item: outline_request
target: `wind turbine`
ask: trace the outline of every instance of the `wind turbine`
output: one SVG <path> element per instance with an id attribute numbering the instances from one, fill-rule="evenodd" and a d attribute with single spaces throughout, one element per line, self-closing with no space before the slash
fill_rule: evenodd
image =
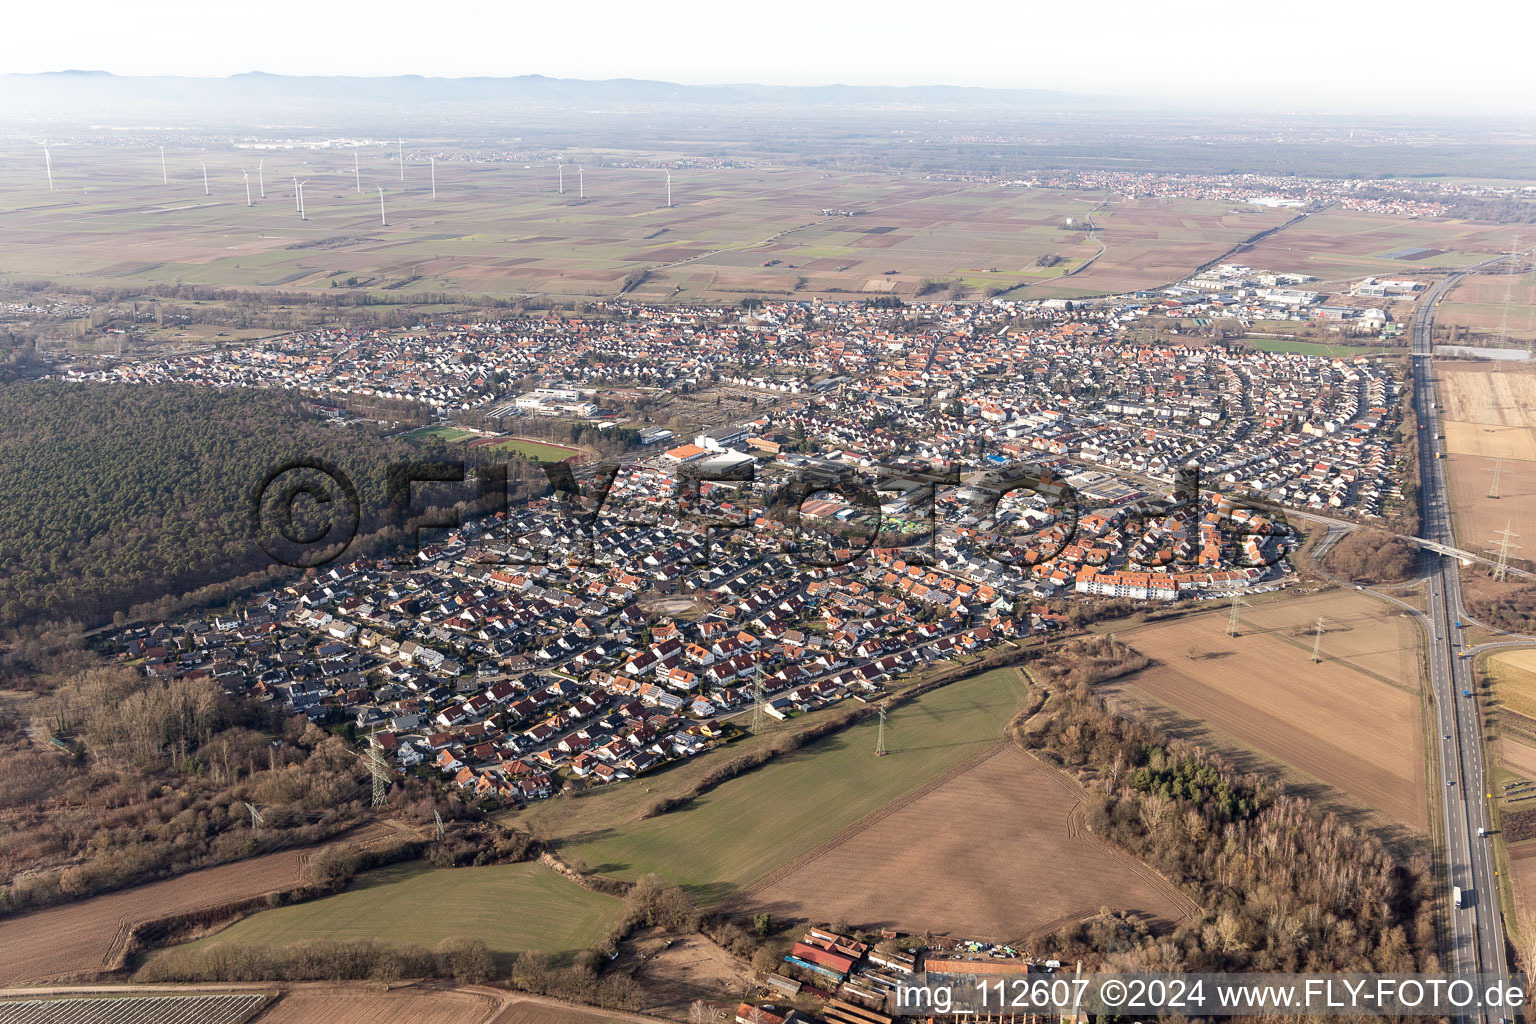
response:
<path id="1" fill-rule="evenodd" d="M 295 184 L 297 200 L 298 210 L 301 220 L 307 220 L 303 199 L 303 188 L 309 179 L 299 183 L 295 178 Z"/>
<path id="2" fill-rule="evenodd" d="M 563 178 L 563 164 L 557 164 L 559 178 L 558 193 L 564 195 Z"/>
<path id="3" fill-rule="evenodd" d="M 300 215 L 302 220 L 303 216 L 302 202 L 299 182 L 295 175 L 293 181 L 296 210 Z"/>
<path id="4" fill-rule="evenodd" d="M 202 169 L 203 182 L 205 187 L 205 196 L 211 195 L 208 182 L 206 166 L 201 160 L 199 165 Z"/>
<path id="5" fill-rule="evenodd" d="M 49 186 L 50 192 L 54 190 L 54 184 L 51 172 L 51 156 L 46 138 L 44 137 L 42 144 L 45 157 L 45 165 Z"/>
<path id="6" fill-rule="evenodd" d="M 357 153 L 354 150 L 354 172 L 356 192 L 361 195 L 360 176 Z"/>
<path id="7" fill-rule="evenodd" d="M 666 171 L 667 197 L 667 207 L 671 209 L 673 205 L 672 198 L 672 192 L 670 171 Z"/>
<path id="8" fill-rule="evenodd" d="M 385 206 L 384 191 L 382 187 L 378 187 L 378 191 L 380 204 L 381 218 L 381 226 L 387 226 L 387 222 L 385 210 Z"/>
<path id="9" fill-rule="evenodd" d="M 160 145 L 160 161 L 162 165 L 162 185 L 168 185 L 168 173 L 167 173 L 164 147 Z"/>
<path id="10" fill-rule="evenodd" d="M 253 204 L 249 182 L 249 176 L 248 171 L 243 171 L 243 178 L 247 199 L 247 206 L 252 208 Z"/>
<path id="11" fill-rule="evenodd" d="M 397 137 L 397 155 L 399 166 L 399 179 L 402 183 L 404 180 L 403 147 L 403 138 Z"/>
<path id="12" fill-rule="evenodd" d="M 436 199 L 435 174 L 435 157 L 430 157 L 431 179 L 431 189 L 433 201 Z"/>
<path id="13" fill-rule="evenodd" d="M 258 163 L 258 176 L 259 194 L 261 198 L 265 199 L 264 181 L 263 170 L 264 158 L 261 158 Z"/>
<path id="14" fill-rule="evenodd" d="M 584 180 L 583 176 L 584 172 L 582 167 L 578 166 L 578 180 L 579 198 L 584 199 Z"/>

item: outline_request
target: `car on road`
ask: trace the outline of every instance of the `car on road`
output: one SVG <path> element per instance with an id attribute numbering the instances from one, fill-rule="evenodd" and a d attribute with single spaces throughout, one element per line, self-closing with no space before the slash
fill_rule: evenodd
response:
<path id="1" fill-rule="evenodd" d="M 1446 783 L 1447 786 L 1450 787 L 1454 786 L 1454 780 L 1448 779 Z"/>

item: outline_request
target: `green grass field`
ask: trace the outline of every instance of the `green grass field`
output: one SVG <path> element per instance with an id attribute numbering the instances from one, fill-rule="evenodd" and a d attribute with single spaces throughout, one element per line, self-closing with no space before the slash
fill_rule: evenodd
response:
<path id="1" fill-rule="evenodd" d="M 846 827 L 997 742 L 1025 696 L 1025 686 L 1016 668 L 995 670 L 940 688 L 890 713 L 886 730 L 887 757 L 875 758 L 876 722 L 861 723 L 720 785 L 685 808 L 655 818 L 591 832 L 561 845 L 560 856 L 596 872 L 630 880 L 650 871 L 686 886 L 702 903 L 711 903 L 808 851 Z"/>
<path id="2" fill-rule="evenodd" d="M 526 457 L 546 462 L 561 461 L 581 453 L 577 449 L 552 445 L 528 440 L 511 439 L 483 446 L 487 450 L 517 453 Z"/>
<path id="3" fill-rule="evenodd" d="M 1270 352 L 1288 353 L 1335 358 L 1353 358 L 1360 355 L 1379 355 L 1383 350 L 1376 348 L 1306 342 L 1287 339 L 1248 338 L 1247 343 L 1259 351 Z"/>
<path id="4" fill-rule="evenodd" d="M 390 866 L 363 874 L 348 890 L 329 897 L 257 913 L 209 937 L 155 954 L 167 958 L 221 944 L 285 945 L 308 939 L 341 941 L 375 938 L 390 942 L 431 947 L 449 937 L 479 938 L 497 952 L 535 951 L 557 953 L 593 946 L 617 920 L 623 905 L 619 899 L 590 892 L 536 862 L 473 868 L 439 869 L 417 862 Z"/>
<path id="5" fill-rule="evenodd" d="M 404 440 L 419 440 L 429 438 L 435 438 L 447 443 L 452 443 L 476 436 L 472 431 L 441 425 L 434 425 L 413 430 L 400 436 Z"/>

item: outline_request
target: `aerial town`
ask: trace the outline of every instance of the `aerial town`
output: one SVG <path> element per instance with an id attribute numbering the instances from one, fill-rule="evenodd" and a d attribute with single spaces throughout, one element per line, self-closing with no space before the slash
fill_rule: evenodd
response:
<path id="1" fill-rule="evenodd" d="M 748 310 L 603 305 L 585 314 L 421 325 L 409 331 L 314 331 L 242 347 L 65 371 L 73 379 L 287 387 L 327 404 L 360 397 L 407 398 L 433 407 L 445 425 L 474 415 L 468 434 L 515 435 L 538 417 L 578 418 L 631 438 L 609 489 L 592 500 L 593 466 L 577 467 L 587 505 L 566 491 L 535 497 L 430 538 L 410 560 L 341 560 L 217 617 L 127 628 L 113 635 L 113 650 L 157 677 L 202 676 L 323 723 L 350 722 L 400 770 L 433 771 L 474 798 L 519 805 L 574 787 L 620 783 L 728 742 L 742 731 L 847 700 L 870 701 L 933 665 L 1061 628 L 1074 601 L 1222 599 L 1290 585 L 1285 509 L 1382 523 L 1403 503 L 1397 428 L 1405 384 L 1393 362 L 1378 357 L 1328 358 L 1216 346 L 1179 338 L 1126 346 L 1124 331 L 1166 315 L 1324 317 L 1332 313 L 1301 277 L 1224 264 L 1161 292 L 1093 301 L 877 308 L 861 304 L 765 305 Z M 728 394 L 738 418 L 701 425 L 690 439 L 649 421 L 670 401 L 689 395 L 707 421 Z M 1354 290 L 1370 302 L 1413 293 L 1416 283 L 1366 280 Z"/>

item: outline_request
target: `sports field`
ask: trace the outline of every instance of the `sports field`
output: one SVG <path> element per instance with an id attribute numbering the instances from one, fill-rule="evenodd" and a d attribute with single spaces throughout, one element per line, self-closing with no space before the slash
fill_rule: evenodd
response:
<path id="1" fill-rule="evenodd" d="M 473 431 L 444 425 L 435 425 L 414 429 L 399 436 L 404 440 L 418 440 L 432 438 L 448 443 L 452 443 L 476 436 Z"/>
<path id="2" fill-rule="evenodd" d="M 619 916 L 623 904 L 619 899 L 592 893 L 537 863 L 521 863 L 483 867 L 439 869 L 419 863 L 398 864 L 365 873 L 345 892 L 252 915 L 207 938 L 155 953 L 155 957 L 172 957 L 223 944 L 280 946 L 310 939 L 341 941 L 376 939 L 431 948 L 445 939 L 460 937 L 483 940 L 491 950 L 502 952 L 536 951 L 554 953 L 587 948 L 603 937 Z"/>
<path id="3" fill-rule="evenodd" d="M 1228 614 L 1223 609 L 1118 632 L 1115 637 L 1155 660 L 1153 666 L 1111 685 L 1111 691 L 1171 708 L 1179 715 L 1204 724 L 1217 745 L 1253 752 L 1297 779 L 1318 783 L 1419 832 L 1427 829 L 1417 630 L 1412 620 L 1379 601 L 1351 590 L 1285 600 L 1244 609 L 1238 637 L 1227 636 Z M 1312 661 L 1317 618 L 1323 618 L 1322 662 Z"/>
<path id="4" fill-rule="evenodd" d="M 1352 359 L 1361 355 L 1377 355 L 1383 351 L 1378 348 L 1327 344 L 1286 339 L 1248 338 L 1245 343 L 1260 351 L 1308 355 L 1331 358 Z"/>
<path id="5" fill-rule="evenodd" d="M 492 451 L 514 453 L 544 462 L 561 461 L 584 454 L 579 449 L 520 438 L 501 439 L 488 437 L 469 442 L 472 446 Z"/>
<path id="6" fill-rule="evenodd" d="M 837 835 L 843 829 L 1000 742 L 1026 691 L 1016 669 L 999 669 L 942 687 L 892 711 L 886 726 L 887 757 L 875 757 L 877 723 L 869 721 L 839 732 L 719 785 L 684 808 L 654 818 L 587 830 L 560 844 L 558 852 L 568 863 L 581 862 L 592 872 L 629 879 L 651 872 L 687 886 L 701 902 L 714 904 Z"/>

